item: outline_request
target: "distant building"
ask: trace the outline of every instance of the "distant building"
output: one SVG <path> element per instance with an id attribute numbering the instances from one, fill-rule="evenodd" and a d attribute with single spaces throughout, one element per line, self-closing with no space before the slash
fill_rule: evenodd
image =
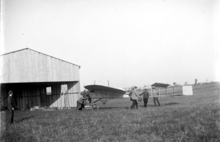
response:
<path id="1" fill-rule="evenodd" d="M 0 80 L 1 86 L 0 90 L 1 92 L 0 99 L 1 103 L 1 107 L 7 106 L 7 99 L 9 90 L 13 90 L 16 103 L 19 109 L 24 109 L 36 106 L 61 107 L 76 107 L 76 101 L 80 92 L 80 83 L 79 72 L 80 66 L 45 54 L 39 52 L 28 48 L 4 54 L 0 56 L 1 66 Z"/>

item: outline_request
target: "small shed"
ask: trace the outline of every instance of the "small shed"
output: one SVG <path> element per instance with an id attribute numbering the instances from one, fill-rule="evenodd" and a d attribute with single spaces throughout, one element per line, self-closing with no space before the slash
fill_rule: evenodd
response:
<path id="1" fill-rule="evenodd" d="M 160 89 L 163 88 L 165 89 L 165 93 L 166 95 L 166 90 L 168 86 L 171 86 L 169 84 L 161 83 L 155 83 L 150 86 L 155 87 L 159 89 L 159 95 L 160 93 Z"/>
<path id="2" fill-rule="evenodd" d="M 0 58 L 1 63 L 0 86 L 1 96 L 0 94 L 1 107 L 7 106 L 8 91 L 12 90 L 14 93 L 15 102 L 19 109 L 24 109 L 29 108 L 34 106 L 38 106 L 45 107 L 43 106 L 52 107 L 76 107 L 76 101 L 80 93 L 80 79 L 79 74 L 80 66 L 60 59 L 54 57 L 28 48 L 23 49 L 1 55 Z"/>
<path id="3" fill-rule="evenodd" d="M 166 88 L 171 85 L 168 84 L 160 83 L 155 83 L 150 86 L 152 86 L 160 88 Z"/>

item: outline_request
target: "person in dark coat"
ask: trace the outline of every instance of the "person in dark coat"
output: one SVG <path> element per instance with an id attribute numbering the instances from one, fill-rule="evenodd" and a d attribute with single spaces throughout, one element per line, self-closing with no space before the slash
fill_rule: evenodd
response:
<path id="1" fill-rule="evenodd" d="M 149 97 L 149 93 L 146 87 L 145 86 L 144 91 L 142 94 L 143 95 L 144 107 L 147 107 L 147 105 Z"/>
<path id="2" fill-rule="evenodd" d="M 13 124 L 14 114 L 14 110 L 16 106 L 15 103 L 13 96 L 13 92 L 11 89 L 8 93 L 8 95 L 9 95 L 7 99 L 8 101 L 8 107 L 10 119 L 10 122 L 8 123 Z"/>

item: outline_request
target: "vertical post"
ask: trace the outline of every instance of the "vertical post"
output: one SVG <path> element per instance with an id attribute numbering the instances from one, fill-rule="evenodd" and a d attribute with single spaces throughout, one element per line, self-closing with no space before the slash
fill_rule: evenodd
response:
<path id="1" fill-rule="evenodd" d="M 31 102 L 30 94 L 30 90 L 28 90 L 28 108 L 30 108 L 30 100 Z"/>
<path id="2" fill-rule="evenodd" d="M 166 94 L 166 88 L 164 88 L 165 92 L 165 96 Z"/>
<path id="3" fill-rule="evenodd" d="M 94 84 L 95 86 L 95 82 L 94 80 Z"/>
<path id="4" fill-rule="evenodd" d="M 151 87 L 151 97 L 152 95 L 152 85 Z"/>
<path id="5" fill-rule="evenodd" d="M 158 90 L 159 90 L 158 94 L 159 92 L 159 97 L 160 95 L 160 86 Z"/>
<path id="6" fill-rule="evenodd" d="M 67 90 L 68 100 L 68 106 L 70 109 L 70 101 L 69 90 Z"/>
<path id="7" fill-rule="evenodd" d="M 165 95 L 167 95 L 167 88 L 165 88 Z"/>
<path id="8" fill-rule="evenodd" d="M 109 79 L 108 81 L 108 88 L 109 86 Z"/>
<path id="9" fill-rule="evenodd" d="M 176 83 L 174 81 L 173 86 L 173 95 L 175 91 L 174 90 Z"/>
<path id="10" fill-rule="evenodd" d="M 60 94 L 60 98 L 59 101 L 60 99 L 59 103 L 60 101 L 59 108 L 63 107 L 62 106 L 62 91 Z"/>

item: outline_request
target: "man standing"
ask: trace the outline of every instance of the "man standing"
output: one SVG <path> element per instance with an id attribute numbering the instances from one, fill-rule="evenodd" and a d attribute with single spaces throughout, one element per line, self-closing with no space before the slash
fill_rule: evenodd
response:
<path id="1" fill-rule="evenodd" d="M 13 92 L 11 89 L 8 93 L 8 96 L 9 94 L 7 101 L 8 99 L 8 107 L 10 118 L 10 123 L 13 124 L 14 112 L 15 106 L 15 102 L 13 96 Z"/>
<path id="2" fill-rule="evenodd" d="M 132 102 L 132 104 L 130 108 L 131 109 L 133 109 L 135 106 L 137 110 L 138 108 L 138 98 L 140 97 L 137 92 L 136 89 L 138 87 L 134 86 L 136 87 L 133 87 L 131 93 L 129 95 Z"/>
<path id="3" fill-rule="evenodd" d="M 159 93 L 156 92 L 155 87 L 152 87 L 152 94 L 155 106 L 158 104 L 158 106 L 160 106 L 159 97 Z"/>
<path id="4" fill-rule="evenodd" d="M 145 86 L 144 91 L 142 94 L 143 95 L 144 107 L 147 107 L 147 105 L 149 97 L 149 93 L 146 87 Z"/>

